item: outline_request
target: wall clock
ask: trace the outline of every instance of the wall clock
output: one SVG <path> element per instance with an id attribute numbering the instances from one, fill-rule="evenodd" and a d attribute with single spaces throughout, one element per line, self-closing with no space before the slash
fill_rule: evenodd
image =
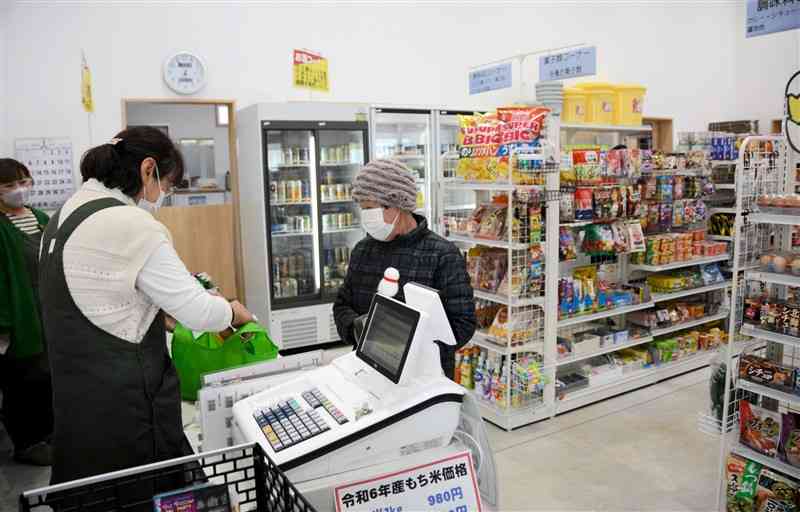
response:
<path id="1" fill-rule="evenodd" d="M 202 59 L 198 56 L 190 52 L 183 51 L 175 54 L 168 58 L 164 64 L 163 73 L 164 82 L 175 92 L 179 94 L 186 95 L 194 94 L 200 90 L 206 85 L 207 79 L 207 69 Z"/>

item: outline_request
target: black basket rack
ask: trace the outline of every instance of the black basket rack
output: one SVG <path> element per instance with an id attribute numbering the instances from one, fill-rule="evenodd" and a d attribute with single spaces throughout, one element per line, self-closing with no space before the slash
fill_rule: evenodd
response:
<path id="1" fill-rule="evenodd" d="M 275 463 L 266 456 L 260 445 L 253 443 L 197 454 L 24 492 L 19 499 L 19 512 L 126 512 L 153 511 L 152 497 L 156 494 L 204 483 L 226 484 L 238 503 L 240 512 L 316 512 L 312 505 L 304 498 Z"/>

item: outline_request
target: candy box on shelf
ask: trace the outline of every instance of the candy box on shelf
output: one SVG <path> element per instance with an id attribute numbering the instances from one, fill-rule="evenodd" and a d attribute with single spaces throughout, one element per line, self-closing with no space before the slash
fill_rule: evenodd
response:
<path id="1" fill-rule="evenodd" d="M 781 391 L 789 393 L 793 393 L 796 377 L 796 369 L 778 364 L 766 359 L 752 354 L 742 355 L 739 365 L 739 377 L 743 379 Z"/>
<path id="2" fill-rule="evenodd" d="M 557 391 L 560 396 L 581 389 L 588 387 L 589 381 L 587 377 L 582 373 L 578 371 L 575 371 L 557 376 Z"/>
<path id="3" fill-rule="evenodd" d="M 597 351 L 601 349 L 601 337 L 596 334 L 589 332 L 583 332 L 581 333 L 575 333 L 573 340 L 573 352 L 577 355 L 581 355 Z"/>
<path id="4" fill-rule="evenodd" d="M 613 331 L 614 337 L 614 345 L 618 345 L 627 343 L 629 339 L 629 329 L 618 329 Z"/>

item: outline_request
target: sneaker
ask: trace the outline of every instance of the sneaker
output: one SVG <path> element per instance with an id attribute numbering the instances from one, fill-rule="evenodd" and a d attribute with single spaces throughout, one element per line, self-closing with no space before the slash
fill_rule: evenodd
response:
<path id="1" fill-rule="evenodd" d="M 40 442 L 20 452 L 15 452 L 14 459 L 17 463 L 38 466 L 51 466 L 53 458 L 52 448 L 47 442 Z"/>

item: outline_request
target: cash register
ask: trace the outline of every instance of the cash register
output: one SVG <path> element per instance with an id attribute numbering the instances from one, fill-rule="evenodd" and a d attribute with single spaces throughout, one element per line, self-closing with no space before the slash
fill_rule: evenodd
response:
<path id="1" fill-rule="evenodd" d="M 303 482 L 378 464 L 427 449 L 448 446 L 459 423 L 465 390 L 443 375 L 437 342 L 455 346 L 455 340 L 438 294 L 435 290 L 413 283 L 404 285 L 405 303 L 377 294 L 374 298 L 356 351 L 337 358 L 329 365 L 305 372 L 293 380 L 247 398 L 235 404 L 233 410 L 236 423 L 244 440 L 258 442 L 293 482 Z"/>

